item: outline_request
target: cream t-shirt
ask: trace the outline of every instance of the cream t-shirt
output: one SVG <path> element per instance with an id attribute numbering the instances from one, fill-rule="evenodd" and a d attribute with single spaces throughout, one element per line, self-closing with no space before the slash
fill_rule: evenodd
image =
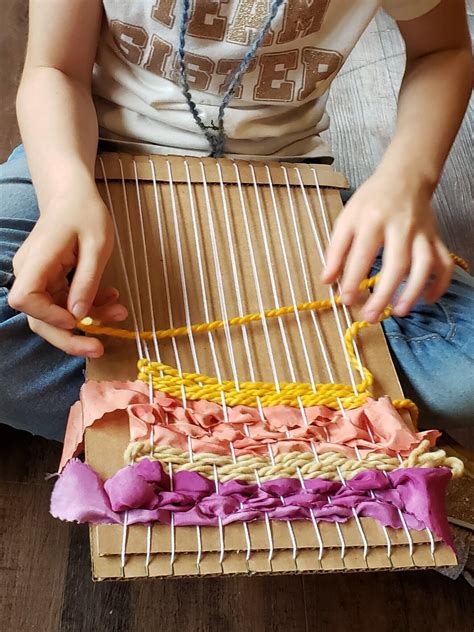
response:
<path id="1" fill-rule="evenodd" d="M 328 127 L 329 121 L 325 108 L 330 85 L 368 24 L 381 7 L 397 20 L 414 19 L 434 8 L 441 0 L 284 0 L 264 41 L 250 65 L 225 113 L 226 154 L 232 156 L 285 158 L 330 156 L 330 150 L 319 136 Z M 118 142 L 119 148 L 133 152 L 205 155 L 209 153 L 208 141 L 193 119 L 181 90 L 177 54 L 183 0 L 103 0 L 105 15 L 93 76 L 93 90 L 98 116 L 101 137 Z M 206 126 L 216 121 L 218 108 L 231 73 L 240 63 L 269 12 L 272 0 L 193 0 L 186 38 L 186 56 L 192 97 Z"/>

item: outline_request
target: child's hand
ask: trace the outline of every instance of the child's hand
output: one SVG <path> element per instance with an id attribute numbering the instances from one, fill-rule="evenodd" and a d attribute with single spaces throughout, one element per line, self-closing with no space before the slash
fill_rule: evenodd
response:
<path id="1" fill-rule="evenodd" d="M 436 223 L 429 194 L 418 190 L 408 181 L 376 173 L 353 195 L 336 221 L 331 242 L 326 253 L 326 268 L 322 276 L 323 283 L 333 283 L 344 268 L 344 273 L 341 285 L 343 303 L 351 305 L 357 298 L 359 284 L 369 273 L 379 248 L 384 246 L 380 281 L 362 309 L 366 321 L 375 322 L 391 300 L 404 277 L 408 275 L 407 283 L 397 300 L 394 309 L 396 315 L 405 316 L 423 293 L 427 302 L 434 302 L 446 291 L 452 275 L 453 263 L 446 248 L 437 233 Z"/>
<path id="2" fill-rule="evenodd" d="M 97 339 L 74 334 L 73 330 L 77 320 L 89 315 L 104 321 L 117 321 L 125 319 L 127 315 L 126 308 L 117 303 L 118 293 L 115 288 L 99 289 L 100 279 L 113 247 L 113 225 L 108 211 L 97 192 L 93 191 L 87 194 L 75 192 L 49 202 L 32 232 L 14 257 L 15 282 L 9 295 L 9 303 L 12 308 L 27 313 L 30 328 L 53 345 L 72 355 L 98 357 L 103 353 L 103 344 Z M 71 269 L 75 270 L 70 286 L 67 277 Z"/>

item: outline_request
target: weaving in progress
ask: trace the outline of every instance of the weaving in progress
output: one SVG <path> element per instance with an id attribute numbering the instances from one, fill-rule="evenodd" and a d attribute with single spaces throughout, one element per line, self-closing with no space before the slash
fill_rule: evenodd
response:
<path id="1" fill-rule="evenodd" d="M 416 431 L 416 405 L 403 397 L 380 325 L 359 320 L 357 307 L 346 308 L 340 301 L 338 284 L 324 286 L 319 280 L 334 219 L 342 207 L 339 189 L 346 186 L 345 178 L 326 165 L 236 161 L 227 159 L 107 154 L 98 157 L 96 176 L 99 189 L 112 215 L 116 233 L 115 251 L 106 273 L 107 281 L 119 289 L 130 318 L 121 328 L 111 328 L 87 318 L 77 324 L 84 332 L 102 337 L 107 351 L 102 358 L 90 361 L 80 400 L 71 408 L 60 471 L 51 500 L 51 514 L 61 519 L 90 524 L 94 579 L 143 577 L 422 568 L 457 564 L 444 504 L 450 477 L 462 475 L 463 463 L 436 448 L 437 430 Z M 362 283 L 362 296 L 378 282 L 376 276 Z M 85 463 L 76 457 L 85 445 Z"/>

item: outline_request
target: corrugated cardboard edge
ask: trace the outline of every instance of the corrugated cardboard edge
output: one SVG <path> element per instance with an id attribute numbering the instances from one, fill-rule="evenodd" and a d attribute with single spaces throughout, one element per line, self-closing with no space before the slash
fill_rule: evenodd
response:
<path id="1" fill-rule="evenodd" d="M 390 558 L 385 547 L 371 547 L 365 560 L 361 548 L 347 548 L 343 559 L 339 547 L 326 548 L 320 561 L 318 548 L 299 550 L 295 561 L 291 550 L 285 549 L 275 551 L 270 563 L 267 550 L 254 551 L 247 563 L 245 551 L 227 552 L 221 566 L 218 552 L 204 552 L 198 568 L 195 553 L 182 553 L 176 555 L 172 566 L 169 553 L 152 555 L 147 574 L 145 564 L 146 555 L 142 554 L 127 555 L 124 569 L 122 569 L 120 555 L 93 555 L 93 576 L 96 581 L 104 579 L 129 579 L 141 577 L 153 577 L 170 578 L 177 577 L 234 576 L 241 575 L 250 576 L 269 573 L 285 574 L 395 570 L 418 570 L 451 566 L 456 565 L 456 558 L 452 550 L 443 543 L 437 543 L 433 559 L 428 542 L 415 545 L 412 559 L 406 544 L 393 546 Z M 96 538 L 99 533 L 94 529 Z"/>
<path id="2" fill-rule="evenodd" d="M 320 186 L 341 189 L 348 188 L 348 183 L 343 174 L 334 170 L 330 165 L 298 163 L 283 163 L 272 161 L 256 161 L 252 162 L 222 158 L 217 163 L 216 159 L 206 157 L 200 158 L 191 157 L 186 158 L 192 182 L 202 182 L 201 163 L 205 168 L 207 184 L 220 183 L 221 174 L 225 184 L 237 182 L 236 165 L 237 167 L 241 184 L 251 184 L 255 181 L 259 184 L 268 184 L 269 178 L 267 167 L 271 170 L 271 179 L 273 185 L 286 185 L 286 176 L 290 185 L 300 185 L 297 169 L 304 185 L 310 187 Z M 168 155 L 160 156 L 132 155 L 117 153 L 105 153 L 100 155 L 96 165 L 95 176 L 97 180 L 104 180 L 104 166 L 107 180 L 131 180 L 168 182 L 168 162 L 171 169 L 174 183 L 187 183 L 187 173 L 183 166 L 183 157 Z M 221 171 L 216 167 L 219 163 Z"/>

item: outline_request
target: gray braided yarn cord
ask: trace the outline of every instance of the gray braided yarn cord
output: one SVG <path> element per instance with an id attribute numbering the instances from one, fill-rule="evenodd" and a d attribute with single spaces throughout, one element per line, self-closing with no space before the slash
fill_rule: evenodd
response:
<path id="1" fill-rule="evenodd" d="M 199 114 L 197 106 L 192 97 L 188 77 L 188 68 L 185 59 L 185 48 L 186 34 L 190 16 L 190 0 L 183 0 L 183 8 L 181 16 L 178 53 L 179 65 L 181 73 L 181 85 L 184 96 L 195 121 L 206 137 L 210 146 L 210 156 L 215 157 L 220 157 L 224 155 L 225 147 L 224 116 L 225 110 L 241 82 L 243 76 L 265 37 L 284 0 L 273 0 L 269 14 L 240 64 L 231 76 L 227 87 L 218 110 L 217 124 L 206 125 Z"/>

